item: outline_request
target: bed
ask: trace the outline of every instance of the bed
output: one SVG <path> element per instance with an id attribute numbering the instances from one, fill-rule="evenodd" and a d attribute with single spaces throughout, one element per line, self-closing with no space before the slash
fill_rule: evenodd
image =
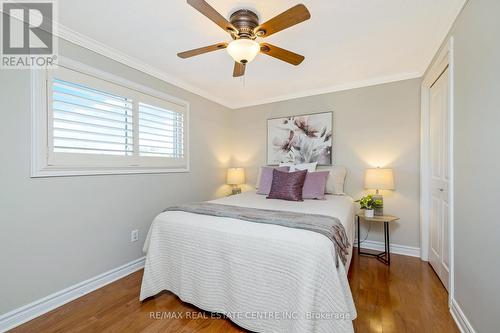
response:
<path id="1" fill-rule="evenodd" d="M 232 218 L 210 216 L 178 211 L 169 211 L 159 214 L 152 223 L 144 246 L 146 261 L 140 296 L 141 301 L 164 290 L 170 290 L 183 301 L 210 312 L 224 314 L 241 327 L 256 332 L 353 332 L 352 320 L 357 316 L 347 278 L 355 232 L 353 199 L 349 196 L 327 195 L 325 200 L 306 200 L 302 202 L 293 202 L 281 200 L 270 200 L 263 196 L 250 191 L 244 193 L 211 201 L 218 204 L 333 216 L 338 218 L 344 227 L 350 244 L 349 255 L 346 265 L 336 265 L 336 253 L 332 242 L 325 236 L 315 232 L 269 224 L 255 223 Z"/>

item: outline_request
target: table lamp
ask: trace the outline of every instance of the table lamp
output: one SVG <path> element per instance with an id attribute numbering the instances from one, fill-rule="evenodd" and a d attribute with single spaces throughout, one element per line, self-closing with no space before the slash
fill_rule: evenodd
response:
<path id="1" fill-rule="evenodd" d="M 376 193 L 373 197 L 373 199 L 378 199 L 383 201 L 383 195 L 379 194 L 379 190 L 395 190 L 394 182 L 394 178 L 393 169 L 387 168 L 368 168 L 365 172 L 365 189 L 375 189 Z M 383 215 L 383 207 L 375 209 L 375 215 L 379 216 Z"/>
<path id="2" fill-rule="evenodd" d="M 232 194 L 240 194 L 241 192 L 241 188 L 237 186 L 245 183 L 245 172 L 243 168 L 228 168 L 227 173 L 227 184 L 232 185 Z"/>

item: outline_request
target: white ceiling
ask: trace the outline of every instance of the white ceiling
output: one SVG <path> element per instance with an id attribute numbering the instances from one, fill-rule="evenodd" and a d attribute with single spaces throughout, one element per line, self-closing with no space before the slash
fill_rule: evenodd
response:
<path id="1" fill-rule="evenodd" d="M 305 56 L 304 63 L 296 67 L 261 54 L 247 66 L 245 79 L 232 77 L 233 62 L 227 52 L 223 50 L 183 60 L 175 56 L 178 52 L 229 40 L 229 35 L 182 0 L 143 0 L 139 1 L 109 0 L 65 0 L 58 2 L 59 21 L 62 26 L 78 34 L 71 33 L 72 39 L 88 45 L 98 45 L 110 55 L 135 67 L 147 69 L 150 73 L 203 96 L 233 108 L 410 78 L 421 76 L 444 38 L 466 0 L 303 0 L 311 14 L 312 19 L 268 37 L 265 41 L 301 54 Z M 235 10 L 241 8 L 252 8 L 261 18 L 262 22 L 297 4 L 301 0 L 287 0 L 273 1 L 207 0 L 210 4 L 226 17 Z M 90 44 L 85 36 L 96 42 Z"/>

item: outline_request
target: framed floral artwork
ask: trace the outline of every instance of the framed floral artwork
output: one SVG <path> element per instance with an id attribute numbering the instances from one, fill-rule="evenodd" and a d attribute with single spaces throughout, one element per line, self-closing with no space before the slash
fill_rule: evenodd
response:
<path id="1" fill-rule="evenodd" d="M 267 165 L 275 165 L 283 162 L 294 163 L 303 163 L 318 162 L 318 165 L 332 165 L 332 150 L 333 112 L 325 112 L 323 113 L 318 113 L 269 119 L 267 121 Z"/>

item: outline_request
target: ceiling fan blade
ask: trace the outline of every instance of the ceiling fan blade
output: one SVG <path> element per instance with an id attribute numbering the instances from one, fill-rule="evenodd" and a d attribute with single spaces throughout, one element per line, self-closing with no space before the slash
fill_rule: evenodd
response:
<path id="1" fill-rule="evenodd" d="M 244 75 L 245 71 L 246 65 L 242 64 L 238 62 L 235 62 L 234 68 L 233 71 L 233 77 L 239 77 Z"/>
<path id="2" fill-rule="evenodd" d="M 300 64 L 305 58 L 304 56 L 295 53 L 278 47 L 267 43 L 261 43 L 261 53 L 266 54 L 270 56 L 289 63 L 296 66 Z"/>
<path id="3" fill-rule="evenodd" d="M 261 37 L 267 37 L 273 34 L 309 19 L 311 16 L 307 8 L 303 4 L 299 4 L 278 15 L 255 28 L 255 33 Z"/>
<path id="4" fill-rule="evenodd" d="M 224 49 L 227 47 L 227 43 L 220 43 L 216 44 L 191 50 L 183 52 L 176 54 L 181 58 L 187 58 L 199 55 L 205 53 L 214 51 L 222 49 Z"/>
<path id="5" fill-rule="evenodd" d="M 236 33 L 237 29 L 219 13 L 204 0 L 187 0 L 187 3 L 197 10 L 202 14 L 208 18 L 221 27 L 221 28 L 230 33 Z"/>

